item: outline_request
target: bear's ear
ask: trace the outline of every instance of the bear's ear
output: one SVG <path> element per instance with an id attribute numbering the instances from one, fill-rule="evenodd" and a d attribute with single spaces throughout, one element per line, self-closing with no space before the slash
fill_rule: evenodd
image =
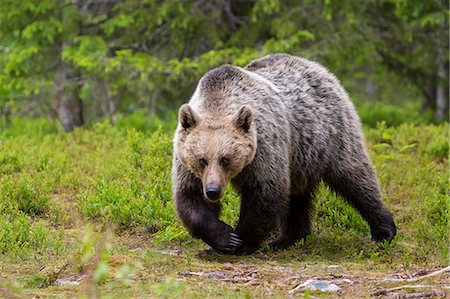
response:
<path id="1" fill-rule="evenodd" d="M 196 126 L 199 120 L 199 116 L 188 104 L 184 104 L 180 107 L 179 112 L 179 121 L 183 128 L 185 129 L 192 128 Z"/>
<path id="2" fill-rule="evenodd" d="M 237 128 L 242 129 L 246 132 L 249 130 L 253 119 L 253 113 L 251 109 L 247 106 L 243 106 L 234 114 L 232 119 L 233 123 Z"/>

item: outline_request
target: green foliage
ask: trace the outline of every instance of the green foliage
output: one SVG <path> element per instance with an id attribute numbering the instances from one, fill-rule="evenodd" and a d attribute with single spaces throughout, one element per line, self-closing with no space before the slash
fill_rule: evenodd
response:
<path id="1" fill-rule="evenodd" d="M 19 258 L 26 259 L 33 257 L 38 257 L 44 254 L 50 255 L 62 252 L 62 245 L 59 232 L 54 231 L 38 221 L 33 221 L 30 216 L 41 215 L 49 211 L 49 196 L 43 185 L 39 184 L 39 180 L 34 181 L 36 178 L 26 178 L 19 180 L 10 180 L 8 175 L 4 175 L 0 180 L 1 191 L 0 196 L 0 253 Z"/>
<path id="2" fill-rule="evenodd" d="M 185 288 L 186 287 L 184 282 L 175 279 L 171 277 L 167 277 L 165 281 L 159 284 L 152 285 L 152 289 L 155 294 L 163 298 L 172 298 L 180 296 L 183 292 Z"/>
<path id="3" fill-rule="evenodd" d="M 375 130 L 368 131 L 368 138 L 374 142 L 373 147 L 374 151 L 378 142 L 389 141 L 385 150 L 376 154 L 375 165 L 378 170 L 381 182 L 389 192 L 385 192 L 392 202 L 402 209 L 406 209 L 410 212 L 401 215 L 398 220 L 400 228 L 404 227 L 403 235 L 398 236 L 401 241 L 410 237 L 414 240 L 415 247 L 418 252 L 410 253 L 415 259 L 423 259 L 426 254 L 438 255 L 442 261 L 448 259 L 448 252 L 445 248 L 448 241 L 448 203 L 449 199 L 448 186 L 449 179 L 446 164 L 448 160 L 448 123 L 437 127 L 429 126 L 416 127 L 407 123 L 396 128 L 388 127 L 381 122 Z M 427 242 L 435 246 L 422 246 Z"/>
<path id="4" fill-rule="evenodd" d="M 38 256 L 47 252 L 49 255 L 59 253 L 62 249 L 59 233 L 52 230 L 39 221 L 33 221 L 31 217 L 42 216 L 46 216 L 50 211 L 50 194 L 52 186 L 52 181 L 48 180 L 46 176 L 39 172 L 44 170 L 46 162 L 45 159 L 38 160 L 36 164 L 30 165 L 30 161 L 26 159 L 26 156 L 22 156 L 22 146 L 27 146 L 25 142 L 21 138 L 20 145 L 14 142 L 10 143 L 3 135 L 0 139 L 0 189 L 0 253 L 25 259 L 32 257 Z"/>
<path id="5" fill-rule="evenodd" d="M 129 130 L 134 129 L 146 133 L 150 133 L 155 131 L 160 128 L 163 131 L 167 133 L 172 133 L 177 123 L 177 115 L 174 113 L 170 113 L 163 119 L 162 119 L 156 115 L 149 116 L 147 111 L 143 109 L 139 109 L 130 114 L 126 115 L 121 114 L 117 115 L 115 126 L 121 129 Z"/>
<path id="6" fill-rule="evenodd" d="M 0 165 L 2 191 L 0 196 L 2 219 L 2 240 L 15 240 L 0 242 L 4 253 L 15 252 L 16 248 L 38 248 L 39 253 L 44 248 L 59 248 L 53 241 L 54 232 L 30 216 L 60 225 L 72 223 L 71 217 L 64 217 L 65 197 L 76 203 L 76 211 L 85 221 L 103 222 L 121 231 L 129 230 L 152 233 L 159 244 L 192 244 L 192 239 L 176 219 L 170 185 L 171 179 L 172 137 L 159 130 L 152 133 L 147 125 L 142 125 L 147 133 L 132 129 L 125 125 L 114 127 L 107 121 L 95 124 L 92 128 L 79 130 L 67 135 L 60 131 L 52 131 L 43 137 L 39 131 L 29 132 L 27 136 L 16 135 L 20 126 L 29 127 L 35 120 L 30 120 L 31 124 L 14 122 L 2 133 Z M 381 181 L 386 202 L 393 210 L 399 226 L 398 246 L 384 248 L 385 252 L 380 255 L 378 247 L 368 245 L 369 227 L 354 209 L 324 186 L 320 187 L 317 195 L 313 236 L 298 246 L 319 252 L 324 257 L 336 258 L 336 248 L 343 250 L 341 256 L 357 255 L 359 259 L 373 258 L 375 254 L 380 258 L 387 258 L 386 254 L 403 255 L 413 260 L 421 260 L 426 255 L 440 256 L 439 261 L 446 258 L 445 244 L 448 232 L 447 207 L 448 196 L 446 164 L 449 152 L 447 136 L 448 124 L 438 126 L 405 124 L 392 127 L 381 121 L 374 128 L 366 128 L 366 134 L 371 155 Z M 222 205 L 223 209 L 221 219 L 232 225 L 236 224 L 239 212 L 239 197 L 232 189 L 227 189 Z M 419 245 L 425 240 L 432 241 L 436 246 Z M 123 119 L 123 124 L 134 121 L 135 116 L 131 115 L 129 120 Z M 408 246 L 414 246 L 415 250 L 411 251 Z M 52 198 L 59 202 L 54 205 Z"/>
<path id="7" fill-rule="evenodd" d="M 388 126 L 398 126 L 405 123 L 409 123 L 418 125 L 423 124 L 432 123 L 432 118 L 430 114 L 421 115 L 419 111 L 420 102 L 411 102 L 400 105 L 396 105 L 380 102 L 371 103 L 373 102 L 357 102 L 357 110 L 363 124 L 375 128 L 379 122 L 383 122 Z"/>
<path id="8" fill-rule="evenodd" d="M 308 267 L 325 267 L 331 264 L 344 265 L 347 274 L 360 269 L 379 269 L 381 275 L 401 269 L 433 268 L 446 265 L 448 260 L 449 209 L 448 168 L 448 124 L 428 125 L 409 123 L 390 126 L 385 122 L 379 122 L 373 127 L 365 127 L 368 148 L 382 188 L 383 200 L 393 213 L 399 233 L 391 244 L 376 244 L 371 241 L 369 226 L 352 207 L 323 184 L 318 188 L 313 215 L 313 234 L 290 250 L 274 252 L 265 247 L 251 257 L 231 257 L 204 250 L 207 246 L 203 242 L 193 239 L 177 219 L 171 193 L 172 136 L 160 129 L 152 132 L 152 124 L 144 123 L 141 131 L 129 127 L 138 117 L 132 114 L 121 119 L 122 125 L 114 126 L 105 120 L 67 134 L 53 128 L 50 121 L 23 118 L 15 120 L 0 133 L 0 265 L 5 276 L 15 277 L 16 281 L 6 282 L 7 290 L 15 283 L 24 288 L 51 288 L 53 294 L 64 292 L 64 296 L 79 295 L 68 291 L 82 287 L 54 286 L 58 279 L 76 279 L 86 273 L 90 274 L 87 283 L 103 296 L 145 297 L 149 294 L 162 297 L 216 296 L 223 297 L 264 296 L 252 287 L 245 289 L 235 283 L 230 291 L 225 281 L 217 287 L 217 281 L 203 273 L 235 271 L 249 277 L 248 273 L 258 267 L 257 278 L 264 282 L 273 279 L 263 271 L 294 269 L 305 275 Z M 229 187 L 222 201 L 222 220 L 235 227 L 239 214 L 239 196 Z M 313 268 L 311 275 L 317 275 L 324 269 Z M 33 125 L 48 129 L 28 131 Z M 275 290 L 273 295 L 285 296 Z M 181 275 L 186 282 L 178 280 Z"/>
<path id="9" fill-rule="evenodd" d="M 48 210 L 48 206 L 50 201 L 49 192 L 44 184 L 38 179 L 33 178 L 33 181 L 27 178 L 23 178 L 25 179 L 11 181 L 6 179 L 2 181 L 1 196 L 4 200 L 8 200 L 17 205 L 17 209 L 27 214 L 34 215 L 41 214 Z"/>
<path id="10" fill-rule="evenodd" d="M 46 253 L 48 258 L 52 254 L 58 254 L 62 252 L 63 246 L 61 242 L 59 233 L 55 232 L 41 224 L 37 222 L 32 222 L 29 216 L 20 211 L 15 203 L 2 196 L 0 199 L 0 213 L 1 217 L 0 222 L 0 254 L 25 259 L 29 259 L 32 257 L 38 258 Z"/>
<path id="11" fill-rule="evenodd" d="M 60 128 L 56 121 L 47 119 L 43 117 L 38 118 L 34 118 L 14 117 L 9 123 L 5 122 L 2 118 L 0 121 L 0 134 L 4 137 L 13 137 L 24 136 L 43 137 L 47 135 L 56 133 L 60 131 Z"/>
<path id="12" fill-rule="evenodd" d="M 155 233 L 154 236 L 159 243 L 162 243 L 178 241 L 182 241 L 188 244 L 191 240 L 188 233 L 181 225 L 177 225 L 177 223 L 172 223 L 172 225 L 168 226 L 163 230 L 161 230 Z"/>
<path id="13" fill-rule="evenodd" d="M 228 187 L 226 191 L 225 195 L 221 202 L 223 210 L 221 216 L 221 220 L 233 226 L 237 225 L 237 220 L 239 215 L 240 207 L 240 198 L 238 194 L 230 187 Z"/>
<path id="14" fill-rule="evenodd" d="M 148 139 L 144 139 L 144 135 L 140 132 L 131 129 L 127 134 L 128 152 L 122 157 L 126 160 L 119 161 L 118 171 L 122 174 L 118 178 L 110 182 L 106 182 L 102 179 L 94 183 L 92 190 L 87 190 L 79 195 L 79 206 L 80 212 L 90 218 L 107 217 L 121 228 L 129 228 L 141 225 L 156 232 L 168 225 L 172 220 L 174 213 L 173 207 L 170 203 L 171 196 L 170 181 L 171 140 L 165 135 L 158 131 L 152 134 Z"/>
<path id="15" fill-rule="evenodd" d="M 398 94 L 410 89 L 421 92 L 425 108 L 435 109 L 434 97 L 437 86 L 448 86 L 448 72 L 444 72 L 444 79 L 437 74 L 438 66 L 448 62 L 447 36 L 448 6 L 442 1 L 374 1 L 279 1 L 275 0 L 241 1 L 158 1 L 118 0 L 100 4 L 94 1 L 86 3 L 66 0 L 20 1 L 5 0 L 0 3 L 0 85 L 0 111 L 5 108 L 12 113 L 59 116 L 57 107 L 61 99 L 58 93 L 62 89 L 66 94 L 81 99 L 84 107 L 84 117 L 89 121 L 105 117 L 114 120 L 117 112 L 120 125 L 155 126 L 158 121 L 155 116 L 149 121 L 131 120 L 125 125 L 123 115 L 135 111 L 135 115 L 157 115 L 162 118 L 188 99 L 198 79 L 210 69 L 225 63 L 244 65 L 253 59 L 274 52 L 288 52 L 319 61 L 336 73 L 345 81 L 357 81 L 356 74 L 361 78 L 371 78 L 382 94 L 387 85 L 395 87 L 386 103 L 405 104 L 411 98 L 398 98 Z M 390 124 L 394 107 L 386 108 L 388 113 L 377 105 L 375 116 L 368 116 L 371 125 L 382 117 Z M 350 85 L 351 94 L 365 92 L 362 84 Z M 65 70 L 65 81 L 61 82 L 60 66 Z M 392 84 L 391 75 L 404 84 Z M 400 118 L 410 121 L 413 117 L 402 114 Z M 376 99 L 378 95 L 366 94 L 365 98 Z M 415 105 L 414 118 L 421 118 Z M 365 101 L 365 106 L 371 106 L 373 102 Z"/>
<path id="16" fill-rule="evenodd" d="M 345 57 L 351 56 L 357 59 L 376 59 L 377 64 L 372 64 L 371 68 L 380 74 L 388 72 L 392 73 L 421 92 L 423 101 L 423 108 L 437 109 L 437 93 L 439 88 L 444 94 L 444 106 L 448 100 L 448 56 L 448 28 L 449 12 L 447 3 L 443 1 L 430 1 L 410 0 L 406 1 L 385 0 L 381 1 L 324 1 L 326 14 L 329 19 L 333 19 L 337 24 L 343 39 L 352 47 L 360 47 L 362 43 L 352 41 L 353 36 L 364 39 L 364 44 L 359 52 L 349 51 L 348 47 L 337 47 L 336 51 Z M 435 114 L 435 121 L 444 121 L 448 111 L 448 106 L 442 108 L 443 120 Z"/>
<path id="17" fill-rule="evenodd" d="M 367 234 L 368 230 L 368 225 L 356 211 L 350 205 L 326 188 L 326 187 L 323 183 L 316 194 L 317 200 L 316 204 L 317 210 L 316 219 L 320 222 L 317 228 L 317 232 L 326 231 L 328 227 L 333 227 L 334 233 L 338 236 L 353 234 L 355 235 L 362 234 Z"/>
<path id="18" fill-rule="evenodd" d="M 21 170 L 21 165 L 18 156 L 14 154 L 10 155 L 2 155 L 0 162 L 0 165 L 1 173 L 6 173 L 4 174 L 18 172 Z"/>

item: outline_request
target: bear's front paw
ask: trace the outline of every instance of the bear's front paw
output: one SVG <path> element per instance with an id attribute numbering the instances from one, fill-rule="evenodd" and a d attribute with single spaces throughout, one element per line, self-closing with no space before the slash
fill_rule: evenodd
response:
<path id="1" fill-rule="evenodd" d="M 392 241 L 396 234 L 396 227 L 393 221 L 389 222 L 391 223 L 387 223 L 375 229 L 371 229 L 372 236 L 372 240 L 379 242 L 387 241 L 390 242 Z"/>
<path id="2" fill-rule="evenodd" d="M 229 235 L 229 239 L 227 244 L 225 246 L 223 252 L 225 253 L 232 254 L 236 254 L 241 248 L 243 244 L 243 242 L 237 234 L 233 232 L 232 231 Z"/>

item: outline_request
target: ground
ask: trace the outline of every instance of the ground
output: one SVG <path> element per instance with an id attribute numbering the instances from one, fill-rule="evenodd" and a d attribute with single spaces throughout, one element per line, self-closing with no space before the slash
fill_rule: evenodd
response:
<path id="1" fill-rule="evenodd" d="M 372 297 L 409 298 L 420 296 L 445 297 L 450 287 L 448 270 L 436 272 L 448 266 L 448 214 L 449 210 L 448 125 L 403 125 L 387 128 L 382 122 L 375 128 L 365 128 L 369 151 L 381 183 L 384 200 L 394 215 L 399 233 L 392 244 L 376 244 L 371 241 L 368 227 L 358 214 L 325 186 L 321 185 L 317 194 L 313 223 L 313 235 L 290 250 L 274 252 L 266 246 L 251 256 L 241 257 L 223 255 L 210 250 L 207 245 L 190 237 L 175 217 L 170 186 L 171 135 L 161 131 L 144 133 L 134 130 L 125 130 L 103 123 L 68 134 L 61 132 L 47 122 L 36 120 L 22 121 L 11 125 L 0 133 L 0 297 L 12 298 L 93 297 L 231 298 L 274 297 L 339 298 Z M 235 225 L 238 215 L 238 197 L 229 188 L 223 201 L 223 220 Z M 341 288 L 336 294 L 301 287 L 310 279 L 328 282 Z"/>

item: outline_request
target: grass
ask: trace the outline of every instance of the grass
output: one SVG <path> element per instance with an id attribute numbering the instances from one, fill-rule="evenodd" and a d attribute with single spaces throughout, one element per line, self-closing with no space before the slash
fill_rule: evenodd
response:
<path id="1" fill-rule="evenodd" d="M 393 285 L 375 280 L 409 275 L 448 265 L 449 205 L 448 139 L 449 125 L 402 124 L 394 127 L 383 123 L 365 129 L 370 154 L 379 177 L 386 204 L 393 212 L 398 228 L 398 235 L 392 244 L 376 244 L 370 241 L 369 228 L 358 214 L 324 185 L 320 186 L 316 196 L 312 235 L 289 250 L 274 253 L 266 246 L 250 257 L 224 256 L 208 250 L 205 244 L 191 237 L 177 220 L 171 193 L 171 128 L 153 129 L 155 122 L 143 123 L 136 117 L 120 119 L 121 124 L 114 127 L 103 121 L 65 135 L 54 123 L 43 120 L 22 119 L 3 126 L 0 135 L 0 297 L 149 297 L 172 298 L 227 297 L 231 298 L 286 297 L 295 286 L 312 277 L 329 280 L 343 278 L 358 282 L 351 285 L 341 282 L 342 291 L 339 297 L 367 297 L 378 288 Z M 229 188 L 223 201 L 222 220 L 236 224 L 239 211 L 239 197 Z M 332 297 L 337 295 L 313 292 L 313 296 Z M 429 279 L 429 283 L 438 284 L 440 277 Z M 296 294 L 309 296 L 307 291 Z"/>

